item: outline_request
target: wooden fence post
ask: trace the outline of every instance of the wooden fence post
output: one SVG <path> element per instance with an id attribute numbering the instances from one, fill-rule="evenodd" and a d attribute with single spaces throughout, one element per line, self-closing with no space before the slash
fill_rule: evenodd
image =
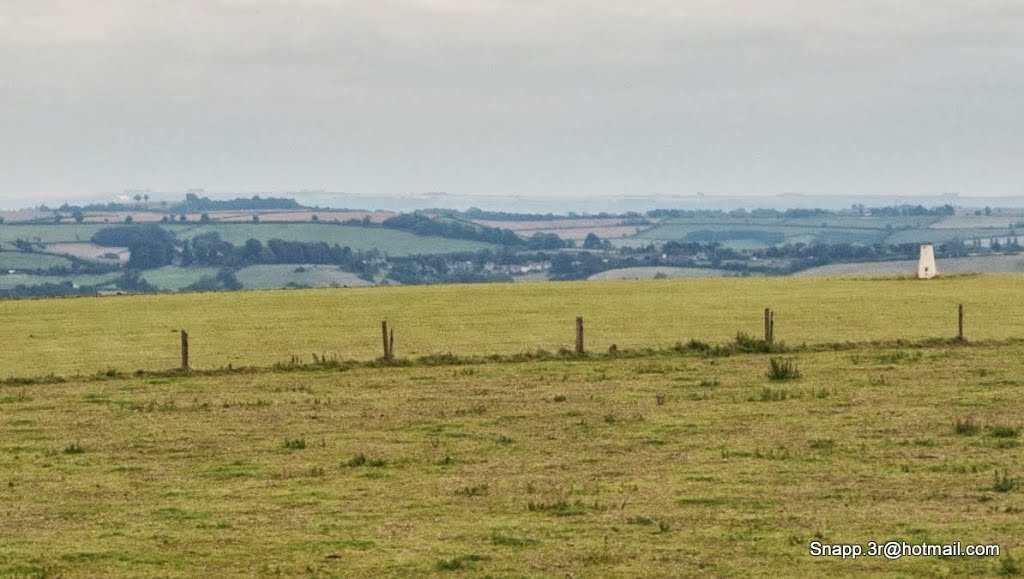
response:
<path id="1" fill-rule="evenodd" d="M 768 342 L 773 345 L 774 341 L 774 311 L 770 311 L 769 320 L 769 338 Z"/>
<path id="2" fill-rule="evenodd" d="M 958 309 L 958 340 L 963 341 L 965 340 L 964 333 L 964 308 L 963 304 L 959 304 Z"/>
<path id="3" fill-rule="evenodd" d="M 394 332 L 392 327 L 389 332 L 388 349 L 388 353 L 389 359 L 394 359 Z"/>
<path id="4" fill-rule="evenodd" d="M 582 354 L 585 352 L 584 341 L 584 326 L 583 317 L 576 317 L 576 343 L 575 350 L 577 354 Z"/>
<path id="5" fill-rule="evenodd" d="M 765 308 L 764 313 L 764 341 L 769 344 L 770 340 L 770 335 L 771 329 L 770 324 L 770 317 L 771 313 L 769 308 Z"/>
<path id="6" fill-rule="evenodd" d="M 181 340 L 181 367 L 182 371 L 187 372 L 190 370 L 189 359 L 189 352 L 188 333 L 184 330 L 180 330 Z"/>
<path id="7" fill-rule="evenodd" d="M 383 349 L 383 360 L 388 361 L 392 360 L 391 344 L 389 340 L 389 334 L 386 320 L 381 322 L 382 335 Z"/>

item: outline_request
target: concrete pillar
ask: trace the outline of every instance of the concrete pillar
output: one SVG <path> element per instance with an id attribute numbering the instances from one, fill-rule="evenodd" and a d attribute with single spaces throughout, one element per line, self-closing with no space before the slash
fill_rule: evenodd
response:
<path id="1" fill-rule="evenodd" d="M 918 279 L 930 279 L 936 276 L 937 272 L 933 246 L 930 244 L 924 244 L 920 246 L 920 254 L 917 275 Z"/>

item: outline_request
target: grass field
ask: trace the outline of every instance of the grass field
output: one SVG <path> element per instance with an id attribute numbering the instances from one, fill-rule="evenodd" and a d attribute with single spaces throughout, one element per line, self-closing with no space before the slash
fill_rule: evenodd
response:
<path id="1" fill-rule="evenodd" d="M 17 251 L 4 251 L 0 253 L 0 270 L 7 271 L 5 270 L 45 269 L 53 267 L 70 266 L 71 262 L 69 259 L 55 255 L 36 253 L 28 253 Z"/>
<path id="2" fill-rule="evenodd" d="M 43 576 L 671 576 L 991 576 L 1020 573 L 1024 539 L 1020 441 L 1024 347 L 976 345 L 910 349 L 870 348 L 791 355 L 803 377 L 782 383 L 767 379 L 767 354 L 702 357 L 696 354 L 431 367 L 394 367 L 195 376 L 123 378 L 0 388 L 0 484 L 5 522 L 0 528 L 0 575 Z M 873 541 L 996 543 L 1000 558 L 815 559 L 808 555 L 811 541 L 864 544 Z M 284 292 L 293 301 L 311 301 L 308 293 Z"/>
<path id="3" fill-rule="evenodd" d="M 587 279 L 594 280 L 609 280 L 654 279 L 659 273 L 669 278 L 699 278 L 736 276 L 736 273 L 724 270 L 701 268 L 668 267 L 653 266 L 649 267 L 637 267 L 609 270 L 592 275 Z"/>
<path id="4" fill-rule="evenodd" d="M 79 286 L 90 286 L 103 287 L 112 286 L 114 281 L 121 275 L 117 273 L 107 273 L 105 274 L 88 274 L 69 276 L 45 276 L 30 274 L 12 274 L 0 275 L 0 289 L 12 289 L 20 285 L 31 286 L 46 284 L 60 284 L 67 281 Z"/>
<path id="5" fill-rule="evenodd" d="M 304 265 L 292 264 L 276 264 L 272 265 L 260 265 L 245 267 L 237 272 L 237 279 L 248 289 L 277 288 L 287 287 L 290 283 L 302 287 L 336 287 L 340 286 L 357 287 L 372 285 L 355 274 L 341 270 L 336 266 L 308 264 Z"/>
<path id="6" fill-rule="evenodd" d="M 380 355 L 380 320 L 388 319 L 395 331 L 396 353 L 402 357 L 451 352 L 458 355 L 513 354 L 542 348 L 550 351 L 573 344 L 575 316 L 585 316 L 588 347 L 603 352 L 613 343 L 623 348 L 664 347 L 693 338 L 718 343 L 735 336 L 738 331 L 760 334 L 764 307 L 776 310 L 776 335 L 789 344 L 947 337 L 956 334 L 956 304 L 966 305 L 968 336 L 973 339 L 1024 338 L 1024 277 L 994 275 L 940 278 L 928 280 L 798 278 L 700 279 L 466 285 L 263 291 L 170 295 L 149 295 L 0 302 L 0 314 L 9 343 L 0 352 L 2 375 L 91 372 L 112 368 L 125 371 L 176 367 L 178 360 L 178 328 L 191 334 L 193 364 L 200 368 L 247 365 L 267 366 L 296 354 L 308 360 L 313 353 L 368 360 Z"/>
<path id="7" fill-rule="evenodd" d="M 142 272 L 142 277 L 149 283 L 161 289 L 177 291 L 195 283 L 204 277 L 215 277 L 220 269 L 216 267 L 190 267 L 167 266 Z"/>
<path id="8" fill-rule="evenodd" d="M 781 243 L 852 243 L 856 244 L 891 243 L 951 237 L 957 232 L 938 232 L 928 229 L 938 218 L 932 217 L 878 217 L 828 216 L 824 217 L 790 218 L 702 219 L 666 219 L 657 226 L 639 233 L 637 239 L 662 241 L 675 240 L 703 240 L 710 232 L 716 235 L 732 236 L 722 241 L 724 245 L 738 249 L 764 248 L 771 244 L 764 242 L 765 235 L 781 236 Z"/>
<path id="9" fill-rule="evenodd" d="M 81 224 L 6 224 L 0 225 L 0 242 L 12 242 L 18 239 L 42 243 L 75 242 L 87 242 L 95 232 L 106 227 L 110 227 L 110 224 L 96 223 L 90 224 L 85 223 Z"/>
<path id="10" fill-rule="evenodd" d="M 939 272 L 943 274 L 987 273 L 1024 273 L 1024 255 L 989 255 L 960 258 L 947 258 L 939 261 Z M 867 262 L 835 264 L 813 268 L 796 273 L 795 276 L 829 276 L 852 275 L 858 276 L 899 275 L 909 276 L 915 274 L 918 264 L 917 260 L 905 260 L 886 262 Z"/>

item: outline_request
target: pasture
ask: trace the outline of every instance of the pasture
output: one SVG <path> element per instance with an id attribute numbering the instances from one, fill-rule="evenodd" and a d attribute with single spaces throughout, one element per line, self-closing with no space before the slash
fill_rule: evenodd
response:
<path id="1" fill-rule="evenodd" d="M 802 373 L 799 379 L 775 382 L 766 377 L 769 354 L 703 356 L 696 352 L 432 366 L 309 368 L 214 375 L 117 376 L 57 383 L 0 386 L 0 509 L 0 574 L 30 576 L 625 576 L 831 576 L 869 573 L 890 576 L 988 576 L 1019 573 L 1024 540 L 1020 439 L 1024 348 L 1020 344 L 931 347 L 872 347 L 788 354 Z M 809 557 L 810 540 L 835 543 L 878 541 L 996 543 L 1001 557 L 860 558 L 856 561 Z M 277 292 L 308 304 L 315 293 Z M 319 308 L 305 309 L 305 320 L 324 317 Z M 87 300 L 60 300 L 83 308 Z"/>
<path id="2" fill-rule="evenodd" d="M 268 366 L 296 355 L 308 361 L 312 354 L 364 360 L 381 356 L 380 321 L 387 319 L 395 331 L 398 357 L 416 357 L 448 352 L 458 355 L 514 354 L 573 345 L 575 316 L 585 317 L 588 349 L 600 353 L 614 344 L 621 348 L 664 348 L 694 338 L 718 344 L 741 332 L 760 335 L 764 307 L 776 310 L 777 336 L 788 344 L 909 340 L 955 336 L 957 303 L 966 305 L 968 337 L 977 341 L 1024 337 L 1024 277 L 979 275 L 919 280 L 884 278 L 799 278 L 685 279 L 323 289 L 2 301 L 0 309 L 8 344 L 0 352 L 0 368 L 8 376 L 164 369 L 178 366 L 178 330 L 186 329 L 192 337 L 192 362 L 198 368 Z"/>

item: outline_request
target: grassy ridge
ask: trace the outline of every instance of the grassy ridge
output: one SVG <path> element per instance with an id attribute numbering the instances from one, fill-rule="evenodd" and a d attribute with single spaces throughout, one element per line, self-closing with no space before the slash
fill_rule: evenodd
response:
<path id="1" fill-rule="evenodd" d="M 0 314 L 8 340 L 0 355 L 4 375 L 20 375 L 170 368 L 178 364 L 178 328 L 187 329 L 192 337 L 193 366 L 268 365 L 298 354 L 308 360 L 311 353 L 366 359 L 380 356 L 379 321 L 389 319 L 395 330 L 397 356 L 415 356 L 449 351 L 459 355 L 521 352 L 572 345 L 574 316 L 585 316 L 588 348 L 601 351 L 614 343 L 621 347 L 663 347 L 692 338 L 721 343 L 741 330 L 757 336 L 761 332 L 763 307 L 771 306 L 776 311 L 776 336 L 788 343 L 915 339 L 956 335 L 956 304 L 964 302 L 967 312 L 967 334 L 970 339 L 999 339 L 1024 336 L 1023 277 L 994 275 L 944 278 L 929 281 L 882 279 L 760 278 L 396 287 L 137 296 L 0 302 Z"/>
<path id="2" fill-rule="evenodd" d="M 889 349 L 799 354 L 800 380 L 774 383 L 767 378 L 768 355 L 740 355 L 723 358 L 680 356 L 509 364 L 118 380 L 0 388 L 0 466 L 5 522 L 0 533 L 0 575 L 159 576 L 411 576 L 459 574 L 503 576 L 820 576 L 868 573 L 898 576 L 991 576 L 1017 570 L 1024 547 L 1020 406 L 1024 403 L 1024 350 L 1019 345 L 906 351 Z M 1004 550 L 1001 558 L 812 559 L 807 548 L 812 538 L 828 543 L 879 541 L 997 543 Z"/>

